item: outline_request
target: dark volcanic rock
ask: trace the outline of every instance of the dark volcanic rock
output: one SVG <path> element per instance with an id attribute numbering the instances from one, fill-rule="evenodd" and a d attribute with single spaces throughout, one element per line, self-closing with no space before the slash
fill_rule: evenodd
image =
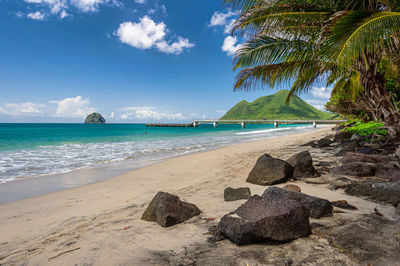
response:
<path id="1" fill-rule="evenodd" d="M 343 141 L 350 140 L 350 139 L 353 135 L 353 133 L 345 131 L 337 131 L 333 139 L 334 142 L 339 142 Z"/>
<path id="2" fill-rule="evenodd" d="M 379 178 L 386 180 L 393 181 L 395 181 L 400 180 L 400 169 L 398 165 L 398 162 L 392 161 L 388 163 L 381 167 L 377 167 L 375 175 Z"/>
<path id="3" fill-rule="evenodd" d="M 86 118 L 84 122 L 86 124 L 102 124 L 106 122 L 106 121 L 102 115 L 98 113 L 90 113 Z"/>
<path id="4" fill-rule="evenodd" d="M 317 142 L 313 140 L 314 141 L 311 141 L 301 145 L 302 146 L 306 146 L 317 147 Z"/>
<path id="5" fill-rule="evenodd" d="M 308 213 L 307 209 L 300 203 L 294 200 L 278 200 L 270 201 L 256 195 L 251 197 L 248 201 L 233 212 L 223 216 L 218 225 L 222 232 L 233 242 L 238 245 L 243 245 L 256 242 L 272 240 L 273 241 L 288 241 L 308 235 L 311 230 L 309 222 Z"/>
<path id="6" fill-rule="evenodd" d="M 358 142 L 343 142 L 345 143 L 341 143 L 338 148 L 338 152 L 336 152 L 335 156 L 343 156 L 347 154 L 349 152 L 355 152 L 359 146 L 357 143 Z"/>
<path id="7" fill-rule="evenodd" d="M 147 208 L 143 214 L 141 219 L 148 221 L 156 222 L 162 226 L 165 227 L 171 226 L 185 221 L 191 218 L 200 214 L 202 212 L 194 205 L 189 203 L 183 202 L 177 196 L 164 192 L 158 192 L 150 203 Z"/>
<path id="8" fill-rule="evenodd" d="M 352 162 L 344 164 L 343 164 L 332 169 L 335 174 L 341 174 L 345 175 L 362 177 L 373 176 L 375 175 L 375 167 L 372 166 L 366 163 L 358 162 Z"/>
<path id="9" fill-rule="evenodd" d="M 224 190 L 224 197 L 225 201 L 233 201 L 245 199 L 248 199 L 251 195 L 250 189 L 246 187 L 247 188 L 238 188 L 236 189 L 229 187 Z"/>
<path id="10" fill-rule="evenodd" d="M 366 182 L 354 183 L 347 187 L 345 191 L 347 194 L 355 196 L 363 196 L 376 201 L 385 202 L 391 204 L 395 207 L 400 201 L 400 181 L 395 182 L 382 182 L 378 183 L 370 182 Z"/>
<path id="11" fill-rule="evenodd" d="M 389 156 L 384 155 L 372 154 L 367 154 L 351 152 L 349 152 L 343 157 L 342 161 L 345 163 L 352 162 L 374 163 L 387 163 L 391 160 Z"/>
<path id="12" fill-rule="evenodd" d="M 396 213 L 399 214 L 400 214 L 400 201 L 397 205 L 396 209 Z"/>
<path id="13" fill-rule="evenodd" d="M 316 166 L 324 166 L 327 167 L 332 165 L 328 162 L 324 161 L 320 161 Z"/>
<path id="14" fill-rule="evenodd" d="M 358 208 L 352 205 L 348 204 L 349 203 L 345 200 L 338 200 L 336 201 L 332 201 L 331 204 L 336 207 L 340 208 L 345 209 L 357 210 Z"/>
<path id="15" fill-rule="evenodd" d="M 274 158 L 267 154 L 264 154 L 258 159 L 255 165 L 251 171 L 246 181 L 247 182 L 260 185 L 271 185 L 285 182 L 292 177 L 293 171 L 293 167 L 288 163 L 280 159 Z"/>
<path id="16" fill-rule="evenodd" d="M 299 186 L 291 184 L 287 184 L 289 185 L 285 185 L 283 188 L 288 190 L 290 191 L 297 192 L 301 192 L 301 188 Z"/>
<path id="17" fill-rule="evenodd" d="M 367 146 L 363 146 L 358 152 L 360 153 L 367 154 L 377 154 L 378 152 L 377 150 L 371 147 Z"/>
<path id="18" fill-rule="evenodd" d="M 332 213 L 333 208 L 331 204 L 328 200 L 316 197 L 311 196 L 300 192 L 295 192 L 289 191 L 285 189 L 277 187 L 270 187 L 266 189 L 262 195 L 262 197 L 269 201 L 279 200 L 286 199 L 291 199 L 296 200 L 302 203 L 306 208 L 309 212 L 311 218 L 319 218 L 324 215 Z"/>
<path id="19" fill-rule="evenodd" d="M 327 138 L 323 138 L 321 139 L 317 142 L 316 146 L 319 148 L 329 147 L 332 142 L 333 141 Z"/>
<path id="20" fill-rule="evenodd" d="M 287 160 L 288 163 L 294 168 L 292 177 L 295 179 L 305 178 L 312 177 L 315 175 L 315 168 L 313 167 L 313 163 L 312 158 L 309 152 L 307 151 L 303 151 L 301 152 L 296 154 Z"/>

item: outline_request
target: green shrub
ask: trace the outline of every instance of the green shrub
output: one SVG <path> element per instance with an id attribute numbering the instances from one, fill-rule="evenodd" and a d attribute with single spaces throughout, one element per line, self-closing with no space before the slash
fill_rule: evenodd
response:
<path id="1" fill-rule="evenodd" d="M 352 133 L 356 133 L 364 137 L 370 134 L 371 134 L 375 133 L 379 135 L 386 136 L 387 134 L 387 130 L 385 129 L 380 129 L 384 126 L 383 123 L 371 121 L 366 123 L 358 122 L 353 126 L 348 128 L 343 129 L 343 131 L 352 132 Z"/>

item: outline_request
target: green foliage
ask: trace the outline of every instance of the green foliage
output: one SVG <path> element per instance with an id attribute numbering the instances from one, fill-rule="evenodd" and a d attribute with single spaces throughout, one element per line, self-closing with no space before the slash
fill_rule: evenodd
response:
<path id="1" fill-rule="evenodd" d="M 387 131 L 386 129 L 381 129 L 384 125 L 380 122 L 371 121 L 366 123 L 363 123 L 358 121 L 354 126 L 343 129 L 343 131 L 352 132 L 352 133 L 356 133 L 364 137 L 370 134 L 374 134 L 375 133 L 379 135 L 386 136 L 388 132 Z"/>
<path id="2" fill-rule="evenodd" d="M 289 92 L 286 90 L 282 90 L 273 95 L 261 97 L 250 103 L 246 101 L 241 101 L 228 111 L 221 119 L 224 120 L 249 119 L 255 119 L 259 120 L 266 119 L 295 119 L 293 120 L 302 119 L 322 119 L 322 120 L 334 118 L 335 114 L 325 112 L 318 110 L 305 102 L 297 96 L 293 97 L 289 105 L 284 105 Z"/>

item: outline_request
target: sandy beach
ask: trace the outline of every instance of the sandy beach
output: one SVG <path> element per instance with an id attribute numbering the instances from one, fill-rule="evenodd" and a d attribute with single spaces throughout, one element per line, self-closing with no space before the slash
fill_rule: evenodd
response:
<path id="1" fill-rule="evenodd" d="M 216 224 L 223 215 L 235 209 L 246 201 L 225 202 L 223 195 L 225 187 L 250 187 L 252 194 L 261 194 L 267 187 L 249 184 L 245 182 L 247 175 L 260 155 L 266 153 L 285 160 L 298 151 L 311 149 L 300 145 L 312 140 L 318 139 L 331 133 L 331 126 L 309 132 L 230 146 L 216 150 L 175 158 L 130 172 L 114 178 L 97 183 L 28 199 L 16 201 L 0 205 L 0 265 L 140 265 L 163 264 L 182 264 L 200 249 L 200 253 L 205 252 L 202 248 L 207 247 L 208 256 L 220 257 L 218 250 L 224 250 L 234 257 L 240 252 L 251 251 L 257 252 L 266 251 L 272 259 L 282 253 L 300 259 L 312 254 L 321 256 L 320 261 L 343 264 L 354 264 L 349 255 L 338 251 L 326 239 L 313 234 L 306 238 L 296 240 L 291 243 L 275 246 L 252 245 L 244 247 L 238 247 L 226 240 L 207 246 L 208 228 Z M 202 210 L 202 214 L 181 224 L 166 228 L 162 228 L 156 223 L 139 220 L 142 214 L 149 203 L 158 191 L 165 191 L 179 196 L 182 200 L 195 204 Z M 319 218 L 318 223 L 329 225 L 340 223 L 343 219 L 353 220 L 360 216 L 372 213 L 378 204 L 347 195 L 341 190 L 330 190 L 327 184 L 312 184 L 301 181 L 294 183 L 302 188 L 302 192 L 330 200 L 346 200 L 359 210 L 334 214 L 335 219 L 329 217 Z M 234 263 L 264 264 L 244 255 L 237 258 Z M 328 155 L 322 152 L 312 152 L 314 163 L 327 159 Z M 197 264 L 202 264 L 198 257 Z"/>

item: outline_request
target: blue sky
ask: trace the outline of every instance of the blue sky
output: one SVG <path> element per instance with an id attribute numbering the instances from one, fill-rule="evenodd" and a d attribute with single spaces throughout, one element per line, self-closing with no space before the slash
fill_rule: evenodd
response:
<path id="1" fill-rule="evenodd" d="M 0 0 L 0 122 L 80 122 L 90 112 L 97 111 L 104 115 L 108 122 L 123 123 L 152 121 L 181 122 L 202 118 L 218 118 L 233 105 L 242 100 L 252 101 L 261 96 L 272 94 L 277 89 L 248 92 L 233 92 L 232 56 L 238 44 L 236 38 L 229 35 L 230 26 L 236 14 L 229 10 L 218 0 L 50 0 Z M 308 102 L 321 109 L 330 92 L 322 88 L 312 88 L 310 93 L 303 96 Z"/>

